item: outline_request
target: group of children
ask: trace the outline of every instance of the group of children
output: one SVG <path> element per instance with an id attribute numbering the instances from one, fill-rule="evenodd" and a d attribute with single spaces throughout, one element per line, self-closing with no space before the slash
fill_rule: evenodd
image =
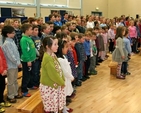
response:
<path id="1" fill-rule="evenodd" d="M 57 113 L 68 113 L 73 111 L 73 109 L 65 107 L 71 102 L 71 100 L 75 95 L 76 90 L 75 89 L 76 86 L 81 86 L 83 81 L 85 81 L 91 77 L 88 76 L 97 74 L 96 66 L 108 58 L 107 51 L 108 53 L 108 45 L 109 47 L 109 51 L 112 55 L 114 61 L 118 62 L 117 75 L 117 79 L 125 79 L 126 74 L 130 74 L 127 69 L 127 63 L 129 58 L 131 54 L 131 43 L 128 38 L 129 34 L 131 35 L 135 35 L 134 29 L 125 27 L 123 26 L 119 26 L 116 28 L 114 24 L 105 24 L 105 20 L 101 21 L 101 24 L 99 24 L 99 20 L 95 21 L 95 26 L 93 23 L 91 26 L 92 20 L 92 16 L 88 17 L 88 25 L 86 26 L 85 22 L 85 18 L 81 18 L 77 17 L 73 22 L 72 19 L 68 20 L 67 12 L 65 13 L 63 23 L 58 18 L 61 16 L 57 15 L 50 15 L 50 21 L 44 24 L 42 18 L 34 19 L 33 17 L 23 21 L 21 28 L 18 19 L 7 19 L 4 24 L 2 28 L 2 32 L 0 52 L 0 61 L 1 65 L 0 72 L 0 84 L 1 89 L 0 93 L 0 105 L 8 107 L 12 105 L 10 103 L 14 103 L 15 103 L 17 99 L 24 97 L 30 97 L 29 89 L 35 89 L 39 88 L 44 107 L 45 112 L 48 113 L 54 112 Z M 18 87 L 17 78 L 19 68 L 22 68 L 23 75 L 22 76 L 21 91 L 21 95 L 18 91 Z M 5 87 L 5 77 L 6 75 L 8 80 L 7 87 L 7 99 L 9 102 L 4 102 L 3 95 Z M 0 107 L 0 112 L 4 112 L 4 108 Z M 54 16 L 57 20 L 55 22 Z"/>
<path id="2" fill-rule="evenodd" d="M 12 105 L 9 103 L 16 103 L 18 98 L 19 99 L 23 97 L 23 96 L 28 97 L 32 96 L 28 93 L 28 89 L 37 89 L 39 86 L 40 75 L 39 77 L 40 71 L 41 61 L 39 58 L 39 50 L 41 45 L 41 41 L 38 36 L 38 26 L 36 25 L 32 26 L 31 24 L 23 24 L 21 27 L 21 29 L 19 29 L 20 27 L 19 20 L 15 19 L 11 20 L 12 19 L 7 19 L 5 22 L 4 26 L 2 28 L 1 35 L 0 37 L 2 42 L 1 43 L 1 57 L 0 62 L 2 63 L 1 68 L 2 66 L 0 75 L 2 79 L 1 78 L 2 81 L 0 83 L 2 88 L 0 88 L 1 89 L 0 94 L 1 95 L 0 102 L 0 106 L 7 107 L 9 107 Z M 19 88 L 17 80 L 18 75 L 18 71 L 21 70 L 21 67 L 23 72 L 22 78 L 21 89 L 21 93 L 19 92 Z M 5 74 L 7 77 L 7 101 L 9 102 L 4 101 L 4 97 L 3 95 L 5 87 Z M 5 110 L 1 107 L 0 108 L 0 112 L 4 112 Z"/>

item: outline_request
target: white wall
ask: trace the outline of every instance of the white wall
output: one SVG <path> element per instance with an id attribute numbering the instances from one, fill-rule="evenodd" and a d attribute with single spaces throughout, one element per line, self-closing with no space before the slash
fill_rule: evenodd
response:
<path id="1" fill-rule="evenodd" d="M 115 16 L 121 16 L 123 14 L 127 16 L 130 15 L 132 17 L 136 17 L 136 13 L 137 14 L 141 15 L 141 7 L 140 3 L 141 5 L 141 0 L 108 0 L 108 17 L 113 18 Z"/>
<path id="2" fill-rule="evenodd" d="M 96 11 L 95 8 L 98 7 L 99 8 L 99 12 L 102 12 L 103 14 L 103 16 L 107 17 L 108 15 L 108 0 L 81 0 L 83 1 L 82 6 L 83 10 L 82 8 L 82 12 L 84 16 L 86 15 L 90 15 L 91 13 L 91 11 Z"/>

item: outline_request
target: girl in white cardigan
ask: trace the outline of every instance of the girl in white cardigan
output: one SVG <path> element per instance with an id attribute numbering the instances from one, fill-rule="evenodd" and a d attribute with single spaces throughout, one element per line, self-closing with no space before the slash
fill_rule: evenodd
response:
<path id="1" fill-rule="evenodd" d="M 66 41 L 61 40 L 57 43 L 59 44 L 58 52 L 56 54 L 58 58 L 58 60 L 60 64 L 64 74 L 65 78 L 65 92 L 66 96 L 71 96 L 71 95 L 73 92 L 73 88 L 71 83 L 74 79 L 73 74 L 72 76 L 72 71 L 70 65 L 70 64 L 67 59 L 66 55 L 68 51 L 68 42 Z M 65 106 L 63 112 L 64 113 L 70 113 L 68 112 L 70 109 Z M 70 110 L 72 111 L 72 109 Z"/>

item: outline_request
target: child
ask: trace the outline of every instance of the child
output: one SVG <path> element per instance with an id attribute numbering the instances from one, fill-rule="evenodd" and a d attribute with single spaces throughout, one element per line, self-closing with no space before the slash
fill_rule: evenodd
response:
<path id="1" fill-rule="evenodd" d="M 39 86 L 40 74 L 41 60 L 39 58 L 40 55 L 39 52 L 41 45 L 41 40 L 38 36 L 38 31 L 39 33 L 38 29 L 39 29 L 37 25 L 33 25 L 33 32 L 31 37 L 35 45 L 36 51 L 36 60 L 33 62 L 32 69 L 33 67 L 32 71 L 32 75 L 33 79 L 32 77 L 33 82 L 33 86 L 38 87 Z"/>
<path id="2" fill-rule="evenodd" d="M 64 89 L 65 85 L 65 79 L 59 63 L 55 54 L 53 53 L 57 52 L 58 46 L 58 40 L 56 38 L 52 37 L 47 37 L 43 39 L 43 46 L 45 50 L 45 51 L 42 62 L 41 67 L 42 67 L 41 70 L 40 88 L 40 91 L 44 107 L 45 113 L 55 112 L 59 113 L 57 112 L 61 113 L 62 110 L 65 105 L 65 93 Z"/>
<path id="3" fill-rule="evenodd" d="M 21 68 L 21 65 L 19 53 L 16 45 L 14 41 L 13 40 L 13 39 L 15 35 L 15 31 L 13 27 L 11 26 L 4 26 L 4 28 L 2 30 L 2 35 L 5 37 L 7 37 L 3 45 L 2 44 L 2 48 L 4 52 L 6 59 L 8 67 L 7 74 L 7 78 L 8 82 L 7 87 L 8 94 L 7 95 L 7 100 L 11 103 L 16 103 L 16 98 L 22 98 L 22 96 L 18 94 L 18 84 L 17 80 L 18 72 L 18 67 Z"/>
<path id="4" fill-rule="evenodd" d="M 34 88 L 32 81 L 30 81 L 31 77 L 32 64 L 34 60 L 35 62 L 36 56 L 36 51 L 35 46 L 33 40 L 29 37 L 31 36 L 33 32 L 32 27 L 32 25 L 28 24 L 23 24 L 21 28 L 23 33 L 24 33 L 20 42 L 21 50 L 22 51 L 21 58 L 23 68 L 23 72 L 22 81 L 21 88 L 23 95 L 23 96 L 28 97 L 29 97 L 32 95 L 28 93 L 28 89 L 26 88 Z"/>
<path id="5" fill-rule="evenodd" d="M 102 33 L 102 28 L 99 28 L 99 33 L 97 34 L 97 38 L 99 45 L 98 43 L 99 47 L 98 60 L 100 62 L 104 61 L 104 54 L 103 56 L 104 50 L 104 42 L 103 37 L 101 33 Z"/>
<path id="6" fill-rule="evenodd" d="M 39 30 L 38 36 L 41 37 L 42 36 L 41 27 L 42 23 L 43 25 L 43 18 L 41 17 L 40 16 L 37 20 L 37 22 Z"/>
<path id="7" fill-rule="evenodd" d="M 70 32 L 71 41 L 70 42 L 72 50 L 72 52 L 74 57 L 74 61 L 76 68 L 78 65 L 78 63 L 76 51 L 74 47 L 76 42 L 78 41 L 78 34 L 74 32 L 72 32 L 71 34 Z"/>
<path id="8" fill-rule="evenodd" d="M 74 32 L 73 31 L 70 35 L 71 39 L 70 44 L 71 44 L 72 52 L 74 60 L 74 63 L 77 70 L 78 64 L 78 59 L 76 58 L 78 58 L 75 47 L 76 42 L 78 42 L 78 34 Z M 81 82 L 82 81 L 78 80 L 78 72 L 76 78 L 75 76 L 75 80 L 74 83 L 73 81 L 74 85 L 79 86 L 81 86 Z"/>
<path id="9" fill-rule="evenodd" d="M 128 34 L 129 36 L 128 32 L 129 34 L 127 27 L 125 33 L 125 34 L 123 38 L 124 46 L 125 44 L 125 49 L 127 50 L 128 54 L 128 56 L 131 56 L 131 47 L 130 42 L 128 38 Z M 130 71 L 129 73 L 127 69 L 128 61 L 129 60 L 125 61 L 122 63 L 121 73 L 125 76 L 128 75 L 130 75 Z"/>
<path id="10" fill-rule="evenodd" d="M 49 36 L 50 32 L 50 26 L 47 24 L 42 24 L 41 27 L 41 33 L 42 31 L 41 39 L 42 41 L 45 37 Z"/>
<path id="11" fill-rule="evenodd" d="M 132 45 L 133 43 L 132 47 L 132 51 L 133 53 L 137 53 L 137 44 L 136 46 L 137 42 L 137 31 L 135 26 L 134 25 L 134 21 L 132 19 L 130 22 L 130 26 L 128 27 L 129 31 L 129 35 L 132 41 Z"/>
<path id="12" fill-rule="evenodd" d="M 66 41 L 60 40 L 59 42 L 59 46 L 57 54 L 58 60 L 60 64 L 64 74 L 65 78 L 65 92 L 66 96 L 71 96 L 73 92 L 73 88 L 71 83 L 74 79 L 73 74 L 72 76 L 72 71 L 69 63 L 66 57 L 66 55 L 68 51 L 68 42 Z M 73 111 L 71 110 L 73 109 L 70 109 L 65 106 L 63 110 L 63 113 L 68 113 L 69 110 Z"/>
<path id="13" fill-rule="evenodd" d="M 115 38 L 114 25 L 110 25 L 110 30 L 109 28 L 108 32 L 109 46 L 109 52 L 112 53 L 114 49 L 114 42 Z"/>
<path id="14" fill-rule="evenodd" d="M 90 56 L 90 65 L 89 70 L 91 75 L 96 75 L 97 73 L 96 69 L 95 71 L 96 64 L 96 60 L 97 50 L 95 44 L 96 37 L 96 33 L 92 32 L 92 36 L 90 42 L 91 55 Z"/>
<path id="15" fill-rule="evenodd" d="M 106 59 L 107 51 L 107 47 L 108 39 L 108 35 L 106 31 L 107 27 L 102 27 L 102 35 L 104 43 L 104 50 L 103 55 L 104 61 Z"/>
<path id="16" fill-rule="evenodd" d="M 102 62 L 100 61 L 99 60 L 98 58 L 99 52 L 100 47 L 98 39 L 99 31 L 99 27 L 96 27 L 95 25 L 93 32 L 96 33 L 96 38 L 95 42 L 97 50 L 96 61 L 96 65 L 100 65 L 99 62 Z"/>
<path id="17" fill-rule="evenodd" d="M 48 21 L 47 24 L 48 24 L 50 28 L 50 33 L 48 34 L 53 36 L 54 35 L 52 31 L 54 30 L 54 22 L 50 21 Z"/>
<path id="18" fill-rule="evenodd" d="M 12 105 L 9 103 L 4 101 L 4 96 L 3 96 L 5 88 L 5 77 L 7 73 L 7 65 L 5 57 L 1 47 L 0 48 L 0 67 L 1 65 L 0 72 L 0 113 L 4 112 L 6 110 L 2 107 L 9 107 Z"/>
<path id="19" fill-rule="evenodd" d="M 61 15 L 60 14 L 56 14 L 55 16 L 55 20 L 57 21 L 54 22 L 55 26 L 60 26 L 61 28 L 62 24 L 61 19 Z"/>
<path id="20" fill-rule="evenodd" d="M 22 37 L 22 33 L 20 29 L 19 30 L 20 23 L 19 25 L 19 20 L 17 19 L 13 19 L 13 25 L 11 26 L 13 26 L 15 30 L 15 34 L 14 41 L 17 46 L 18 50 L 21 56 L 21 54 L 20 41 Z"/>
<path id="21" fill-rule="evenodd" d="M 85 33 L 85 40 L 83 44 L 84 45 L 85 53 L 87 57 L 85 63 L 85 77 L 89 79 L 88 72 L 88 71 L 90 64 L 90 39 L 92 35 L 91 32 L 89 32 L 89 31 Z"/>
<path id="22" fill-rule="evenodd" d="M 69 32 L 68 27 L 65 25 L 64 24 L 61 28 L 61 31 L 67 34 L 68 36 Z"/>
<path id="23" fill-rule="evenodd" d="M 116 78 L 119 79 L 125 79 L 125 76 L 121 75 L 121 70 L 122 62 L 127 60 L 127 52 L 125 48 L 124 47 L 123 37 L 125 34 L 125 27 L 118 27 L 116 31 L 116 37 L 115 35 L 116 41 L 116 46 L 115 50 L 114 50 L 112 55 L 113 61 L 119 62 L 118 63 L 117 70 L 117 74 Z"/>
<path id="24" fill-rule="evenodd" d="M 83 66 L 86 59 L 86 56 L 83 44 L 85 40 L 85 38 L 83 34 L 81 32 L 78 36 L 78 40 L 75 45 L 76 53 L 77 53 L 78 63 L 77 72 L 78 76 L 77 80 L 78 78 L 78 84 L 81 84 L 80 80 L 81 82 L 81 80 L 84 81 L 86 80 L 85 76 L 83 76 Z"/>

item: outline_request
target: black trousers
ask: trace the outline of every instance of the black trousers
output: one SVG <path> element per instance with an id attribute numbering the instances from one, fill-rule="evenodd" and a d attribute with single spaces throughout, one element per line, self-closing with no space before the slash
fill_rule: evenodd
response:
<path id="1" fill-rule="evenodd" d="M 4 95 L 5 85 L 5 76 L 2 76 L 0 73 L 0 103 L 5 101 L 3 100 L 4 98 L 3 93 Z"/>
<path id="2" fill-rule="evenodd" d="M 32 67 L 28 67 L 27 62 L 22 62 L 23 72 L 22 80 L 21 89 L 23 93 L 29 92 L 28 91 L 27 87 L 28 88 L 32 88 L 33 86 L 33 84 L 32 75 L 33 77 L 32 72 Z"/>
<path id="3" fill-rule="evenodd" d="M 85 62 L 85 76 L 88 76 L 88 72 L 90 65 L 90 55 L 87 55 L 87 60 Z"/>
<path id="4" fill-rule="evenodd" d="M 132 52 L 136 53 L 137 51 L 137 39 L 133 37 L 131 38 L 132 42 L 133 45 L 132 46 Z"/>
<path id="5" fill-rule="evenodd" d="M 113 52 L 114 48 L 114 43 L 111 38 L 110 40 L 109 38 L 109 52 Z"/>

